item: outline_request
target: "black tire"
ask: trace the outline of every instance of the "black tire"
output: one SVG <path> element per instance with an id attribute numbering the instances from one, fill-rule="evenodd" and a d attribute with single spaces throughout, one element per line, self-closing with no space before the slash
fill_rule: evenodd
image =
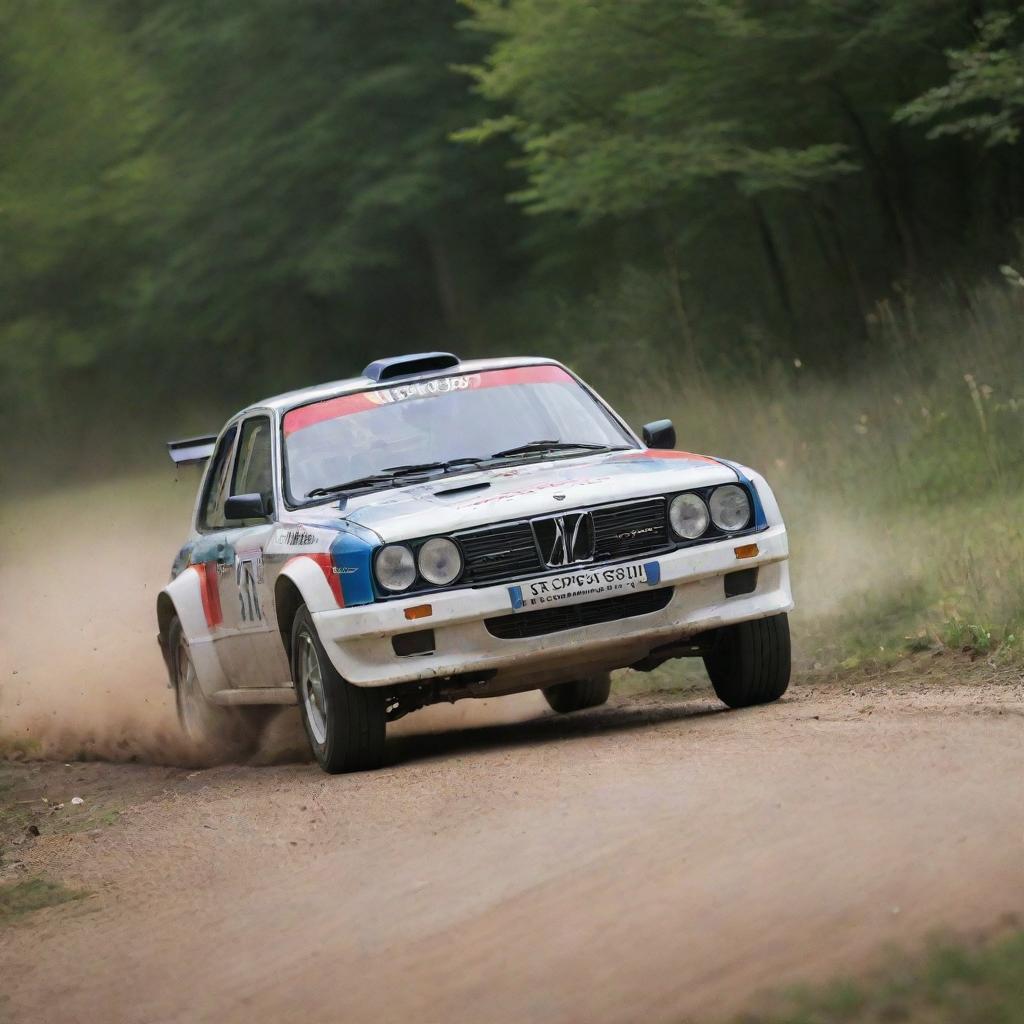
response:
<path id="1" fill-rule="evenodd" d="M 228 760 L 245 757 L 257 747 L 270 709 L 219 706 L 208 702 L 198 684 L 188 644 L 179 619 L 175 616 L 168 627 L 168 643 L 177 714 L 180 726 L 189 740 L 211 757 Z"/>
<path id="2" fill-rule="evenodd" d="M 786 692 L 791 672 L 791 654 L 788 616 L 784 613 L 770 617 L 723 627 L 718 630 L 713 647 L 704 657 L 705 666 L 717 696 L 730 708 L 741 708 L 776 701 Z"/>
<path id="3" fill-rule="evenodd" d="M 310 614 L 305 605 L 300 605 L 291 630 L 291 662 L 301 716 L 314 756 L 324 771 L 332 774 L 376 768 L 383 764 L 385 752 L 386 717 L 383 694 L 378 689 L 354 687 L 337 673 L 323 647 Z M 318 692 L 311 677 L 305 677 L 312 669 L 310 658 L 314 658 L 321 685 Z"/>
<path id="4" fill-rule="evenodd" d="M 599 706 L 607 702 L 610 694 L 611 678 L 608 672 L 580 680 L 559 684 L 546 688 L 542 691 L 550 707 L 557 713 L 564 714 Z"/>

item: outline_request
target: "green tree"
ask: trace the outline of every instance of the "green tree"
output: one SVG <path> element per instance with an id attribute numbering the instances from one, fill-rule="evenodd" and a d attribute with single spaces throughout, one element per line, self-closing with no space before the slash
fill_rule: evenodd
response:
<path id="1" fill-rule="evenodd" d="M 448 143 L 448 134 L 470 117 L 477 102 L 447 65 L 475 54 L 474 45 L 453 30 L 454 6 L 435 0 L 354 0 L 342 5 L 313 0 L 283 5 L 275 0 L 231 0 L 215 5 L 156 2 L 135 31 L 138 46 L 168 84 L 174 114 L 159 142 L 160 151 L 177 172 L 163 203 L 165 254 L 153 269 L 152 291 L 142 312 L 171 324 L 185 323 L 205 343 L 220 343 L 226 359 L 239 348 L 247 354 L 236 373 L 252 378 L 251 360 L 267 367 L 266 387 L 305 380 L 314 367 L 349 373 L 382 347 L 428 345 L 438 338 L 457 344 L 472 332 L 479 292 L 502 262 L 489 237 L 509 217 L 502 205 L 503 156 L 465 151 Z"/>
<path id="2" fill-rule="evenodd" d="M 949 80 L 930 89 L 895 112 L 895 120 L 931 126 L 928 134 L 931 139 L 959 135 L 981 140 L 987 146 L 1018 143 L 1024 121 L 1024 9 L 1016 9 L 987 13 L 977 21 L 977 37 L 967 48 L 948 50 Z"/>
<path id="3" fill-rule="evenodd" d="M 0 401 L 7 415 L 44 413 L 85 398 L 110 352 L 130 350 L 135 339 L 118 328 L 130 311 L 137 284 L 137 270 L 149 244 L 144 226 L 150 186 L 160 170 L 144 143 L 159 114 L 159 90 L 114 28 L 93 5 L 24 2 L 6 3 L 0 14 L 0 214 Z M 36 419 L 36 430 L 46 433 L 49 414 Z"/>

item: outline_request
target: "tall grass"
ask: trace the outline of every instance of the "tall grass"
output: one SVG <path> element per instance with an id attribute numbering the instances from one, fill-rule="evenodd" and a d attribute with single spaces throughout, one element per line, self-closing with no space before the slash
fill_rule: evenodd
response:
<path id="1" fill-rule="evenodd" d="M 840 374 L 796 350 L 788 360 L 751 358 L 708 369 L 672 365 L 647 342 L 616 361 L 608 333 L 594 348 L 603 358 L 591 367 L 584 348 L 581 363 L 636 423 L 669 414 L 676 422 L 680 446 L 739 459 L 763 472 L 774 486 L 790 529 L 797 610 L 794 617 L 798 651 L 808 660 L 828 664 L 896 654 L 915 647 L 944 644 L 982 654 L 1013 653 L 1024 624 L 1024 289 L 1009 271 L 1005 279 L 954 300 L 938 298 L 919 305 L 908 293 L 879 304 L 868 318 L 869 354 Z M 595 310 L 586 330 L 609 330 Z M 655 382 L 646 379 L 645 362 L 656 364 Z"/>

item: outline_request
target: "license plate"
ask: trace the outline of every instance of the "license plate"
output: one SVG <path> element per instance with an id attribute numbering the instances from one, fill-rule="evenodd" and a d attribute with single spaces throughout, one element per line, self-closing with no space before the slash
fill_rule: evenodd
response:
<path id="1" fill-rule="evenodd" d="M 660 564 L 656 561 L 601 567 L 586 568 L 508 587 L 511 604 L 514 611 L 533 610 L 563 603 L 580 603 L 611 597 L 657 585 L 660 581 Z"/>

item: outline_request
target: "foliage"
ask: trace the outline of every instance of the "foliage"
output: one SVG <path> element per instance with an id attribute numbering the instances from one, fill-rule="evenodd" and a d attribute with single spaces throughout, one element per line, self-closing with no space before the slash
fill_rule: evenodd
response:
<path id="1" fill-rule="evenodd" d="M 627 5 L 606 0 L 585 5 L 534 0 L 465 0 L 473 15 L 472 29 L 499 37 L 484 64 L 466 69 L 487 99 L 512 103 L 517 115 L 488 119 L 456 136 L 465 141 L 483 142 L 500 133 L 510 133 L 521 148 L 530 185 L 513 196 L 533 212 L 574 212 L 586 221 L 608 216 L 625 217 L 672 208 L 687 197 L 722 182 L 732 200 L 770 190 L 801 190 L 855 169 L 840 141 L 811 141 L 806 126 L 808 105 L 795 103 L 792 92 L 782 86 L 787 64 L 779 52 L 780 44 L 794 42 L 793 36 L 768 18 L 745 15 L 735 3 L 713 3 L 685 6 L 658 0 L 643 0 Z M 759 94 L 751 88 L 750 72 L 760 77 Z M 734 71 L 726 78 L 715 65 L 720 62 Z"/>
<path id="2" fill-rule="evenodd" d="M 961 135 L 981 138 L 987 146 L 1016 143 L 1019 139 L 1021 124 L 1024 119 L 1024 22 L 1020 9 L 987 13 L 977 21 L 977 38 L 967 48 L 949 50 L 950 77 L 948 81 L 932 88 L 896 112 L 896 119 L 916 123 L 934 122 L 928 136 Z"/>
<path id="3" fill-rule="evenodd" d="M 109 362 L 131 342 L 116 326 L 130 305 L 139 262 L 146 250 L 147 187 L 159 174 L 156 158 L 143 144 L 157 117 L 159 90 L 107 21 L 81 4 L 42 5 L 23 1 L 0 8 L 0 64 L 4 88 L 0 92 L 0 137 L 4 158 L 0 165 L 0 402 L 5 409 L 21 408 L 35 416 L 98 367 Z"/>
<path id="4" fill-rule="evenodd" d="M 802 0 L 786 5 L 740 0 L 592 0 L 347 0 L 223 0 L 8 0 L 0 9 L 0 132 L 6 157 L 0 169 L 0 404 L 20 441 L 12 456 L 109 471 L 146 433 L 204 428 L 261 393 L 351 373 L 379 354 L 444 346 L 472 355 L 538 349 L 600 367 L 609 380 L 622 381 L 618 352 L 635 344 L 657 374 L 681 366 L 689 377 L 764 373 L 799 356 L 826 374 L 849 374 L 878 355 L 879 318 L 906 311 L 907 295 L 963 306 L 976 282 L 1017 261 L 1024 189 L 1019 188 L 1020 12 L 1013 4 L 978 11 L 966 0 Z M 911 318 L 904 347 L 921 343 Z"/>

